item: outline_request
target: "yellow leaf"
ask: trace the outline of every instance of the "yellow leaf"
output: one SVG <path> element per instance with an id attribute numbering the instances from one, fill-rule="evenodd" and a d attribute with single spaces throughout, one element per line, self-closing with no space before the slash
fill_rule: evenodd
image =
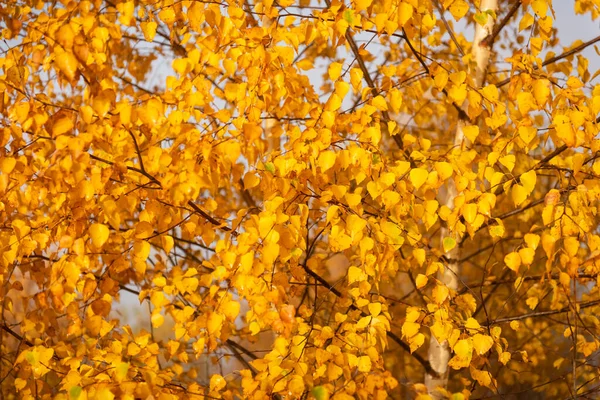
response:
<path id="1" fill-rule="evenodd" d="M 147 21 L 149 22 L 144 22 L 140 23 L 140 27 L 142 28 L 142 33 L 144 34 L 144 38 L 149 42 L 151 42 L 154 40 L 154 36 L 156 36 L 156 28 L 158 28 L 158 24 L 156 22 L 152 21 Z"/>
<path id="2" fill-rule="evenodd" d="M 136 241 L 134 244 L 133 250 L 133 254 L 136 259 L 139 259 L 144 261 L 147 260 L 151 250 L 151 245 L 146 241 L 141 240 L 143 241 Z"/>
<path id="3" fill-rule="evenodd" d="M 14 381 L 15 389 L 16 387 L 17 391 L 21 391 L 27 384 L 27 380 L 26 379 L 16 378 Z"/>
<path id="4" fill-rule="evenodd" d="M 554 251 L 556 239 L 551 235 L 546 233 L 544 233 L 541 240 L 542 242 L 542 247 L 549 258 L 553 257 L 553 253 Z"/>
<path id="5" fill-rule="evenodd" d="M 531 170 L 526 173 L 522 174 L 520 177 L 520 181 L 527 192 L 529 194 L 532 192 L 535 187 L 537 178 L 535 170 Z"/>
<path id="6" fill-rule="evenodd" d="M 405 321 L 414 322 L 416 322 L 419 318 L 421 314 L 418 308 L 416 307 L 408 307 L 406 311 L 406 317 Z"/>
<path id="7" fill-rule="evenodd" d="M 449 294 L 449 290 L 446 286 L 442 284 L 438 284 L 433 290 L 432 293 L 432 297 L 437 304 L 441 304 L 447 299 Z"/>
<path id="8" fill-rule="evenodd" d="M 454 238 L 450 237 L 447 237 L 443 239 L 443 248 L 446 253 L 452 250 L 456 245 L 456 241 Z"/>
<path id="9" fill-rule="evenodd" d="M 467 339 L 463 339 L 458 341 L 455 345 L 453 349 L 455 354 L 460 357 L 464 358 L 468 358 L 471 356 L 473 348 L 472 345 L 471 341 Z"/>
<path id="10" fill-rule="evenodd" d="M 514 155 L 511 154 L 500 158 L 499 161 L 503 166 L 505 166 L 511 173 L 514 168 L 516 160 Z"/>
<path id="11" fill-rule="evenodd" d="M 95 223 L 90 226 L 89 231 L 94 246 L 98 247 L 102 247 L 106 242 L 109 236 L 109 227 L 103 224 Z"/>
<path id="12" fill-rule="evenodd" d="M 441 90 L 445 87 L 448 82 L 449 76 L 446 70 L 440 68 L 435 74 L 434 77 L 434 83 L 437 88 Z"/>
<path id="13" fill-rule="evenodd" d="M 342 102 L 342 99 L 336 93 L 332 93 L 330 97 L 326 103 L 325 108 L 326 111 L 334 111 L 338 110 L 341 106 Z"/>
<path id="14" fill-rule="evenodd" d="M 146 239 L 153 235 L 154 231 L 154 228 L 152 224 L 146 221 L 140 221 L 136 226 L 135 233 L 135 237 L 138 239 Z"/>
<path id="15" fill-rule="evenodd" d="M 515 330 L 515 331 L 519 329 L 520 323 L 518 321 L 514 320 L 512 321 L 511 321 L 509 325 L 510 325 L 511 329 Z"/>
<path id="16" fill-rule="evenodd" d="M 522 115 L 528 115 L 529 111 L 537 109 L 538 107 L 533 96 L 530 92 L 520 92 L 517 96 L 517 104 L 518 108 Z"/>
<path id="17" fill-rule="evenodd" d="M 78 66 L 78 62 L 76 58 L 72 53 L 68 52 L 64 52 L 57 55 L 55 61 L 58 68 L 68 79 L 72 81 L 75 77 L 77 70 Z"/>
<path id="18" fill-rule="evenodd" d="M 519 137 L 527 144 L 528 144 L 536 137 L 537 133 L 537 129 L 533 127 L 529 126 L 520 126 L 518 130 Z"/>
<path id="19" fill-rule="evenodd" d="M 319 156 L 317 163 L 321 170 L 321 172 L 325 172 L 331 168 L 332 168 L 335 163 L 336 159 L 336 153 L 332 151 L 323 151 Z"/>
<path id="20" fill-rule="evenodd" d="M 420 168 L 415 168 L 410 171 L 409 177 L 411 182 L 415 188 L 416 189 L 420 188 L 426 181 L 429 173 L 426 169 Z"/>
<path id="21" fill-rule="evenodd" d="M 534 296 L 530 297 L 526 300 L 526 304 L 530 307 L 531 310 L 533 310 L 537 307 L 539 300 L 537 297 L 532 297 Z"/>
<path id="22" fill-rule="evenodd" d="M 256 321 L 252 321 L 249 325 L 249 331 L 250 331 L 252 335 L 256 335 L 261 331 L 260 326 Z"/>
<path id="23" fill-rule="evenodd" d="M 338 80 L 335 84 L 335 92 L 340 98 L 344 98 L 349 91 L 350 87 L 349 83 L 346 82 L 341 80 Z"/>
<path id="24" fill-rule="evenodd" d="M 489 226 L 489 230 L 490 234 L 493 238 L 500 238 L 504 237 L 505 233 L 505 228 L 502 222 L 502 220 L 498 219 L 496 219 L 497 224 Z"/>
<path id="25" fill-rule="evenodd" d="M 428 280 L 427 276 L 422 274 L 418 274 L 415 280 L 415 282 L 417 289 L 421 289 L 423 287 L 427 284 Z"/>
<path id="26" fill-rule="evenodd" d="M 356 11 L 360 11 L 365 10 L 371 5 L 373 0 L 354 0 L 355 8 Z"/>
<path id="27" fill-rule="evenodd" d="M 342 64 L 337 62 L 334 62 L 329 66 L 328 71 L 329 78 L 333 81 L 337 80 L 341 75 L 342 69 Z"/>
<path id="28" fill-rule="evenodd" d="M 212 335 L 219 333 L 221 330 L 222 325 L 224 320 L 223 316 L 215 312 L 211 312 L 208 318 L 207 325 L 207 329 L 209 334 Z"/>
<path id="29" fill-rule="evenodd" d="M 499 98 L 499 93 L 498 89 L 495 85 L 491 84 L 486 86 L 482 89 L 483 95 L 486 99 L 493 103 L 497 102 Z"/>
<path id="30" fill-rule="evenodd" d="M 398 245 L 402 245 L 404 242 L 404 238 L 402 235 L 403 231 L 396 223 L 389 221 L 383 221 L 380 226 L 383 233 L 390 239 L 391 243 Z"/>
<path id="31" fill-rule="evenodd" d="M 130 364 L 127 362 L 121 362 L 119 363 L 118 363 L 115 369 L 116 369 L 116 375 L 115 373 L 118 382 L 124 381 L 122 380 L 126 378 L 129 368 Z"/>
<path id="32" fill-rule="evenodd" d="M 140 109 L 138 115 L 140 119 L 144 123 L 148 125 L 152 126 L 156 125 L 158 121 L 161 117 L 163 113 L 163 105 L 161 101 L 156 98 L 151 98 L 146 104 L 144 108 Z"/>
<path id="33" fill-rule="evenodd" d="M 399 113 L 402 103 L 403 100 L 402 96 L 401 91 L 395 88 L 392 88 L 389 92 L 389 99 L 392 110 L 395 113 Z M 394 133 L 394 129 L 389 128 L 390 133 Z M 394 121 L 390 121 L 390 123 L 395 123 Z"/>
<path id="34" fill-rule="evenodd" d="M 464 0 L 455 0 L 449 8 L 450 13 L 452 14 L 456 21 L 460 20 L 461 18 L 465 16 L 469 9 L 469 7 L 468 3 Z"/>
<path id="35" fill-rule="evenodd" d="M 471 366 L 471 376 L 477 381 L 479 385 L 493 389 L 497 388 L 496 382 L 489 371 L 485 371 L 479 370 Z"/>
<path id="36" fill-rule="evenodd" d="M 369 316 L 366 316 L 362 318 L 357 322 L 356 327 L 358 329 L 363 329 L 373 322 L 373 318 Z"/>
<path id="37" fill-rule="evenodd" d="M 417 323 L 413 322 L 405 321 L 401 329 L 403 338 L 404 337 L 409 338 L 415 335 L 419 332 L 421 325 Z"/>
<path id="38" fill-rule="evenodd" d="M 362 202 L 362 198 L 360 194 L 352 193 L 346 193 L 344 197 L 345 197 L 346 201 L 350 207 L 355 207 Z"/>
<path id="39" fill-rule="evenodd" d="M 413 13 L 413 6 L 405 2 L 401 2 L 403 3 L 400 3 L 398 14 L 399 18 L 399 24 L 400 26 L 404 26 L 412 17 Z"/>
<path id="40" fill-rule="evenodd" d="M 379 110 L 382 111 L 387 111 L 388 107 L 387 103 L 384 98 L 380 95 L 378 95 L 372 99 L 371 104 Z"/>
<path id="41" fill-rule="evenodd" d="M 470 333 L 474 333 L 480 330 L 481 327 L 479 323 L 474 318 L 470 317 L 469 317 L 465 323 L 465 327 L 469 332 Z"/>
<path id="42" fill-rule="evenodd" d="M 533 262 L 535 254 L 535 250 L 531 248 L 521 248 L 518 253 L 521 259 L 522 264 L 525 265 L 531 265 Z"/>
<path id="43" fill-rule="evenodd" d="M 421 248 L 417 248 L 412 251 L 413 256 L 420 266 L 422 266 L 424 262 L 426 257 L 426 253 L 425 249 Z"/>
<path id="44" fill-rule="evenodd" d="M 504 261 L 507 266 L 507 267 L 516 272 L 518 272 L 519 268 L 521 264 L 521 259 L 518 253 L 514 252 L 511 252 L 504 257 Z"/>
<path id="45" fill-rule="evenodd" d="M 417 349 L 423 345 L 425 338 L 424 334 L 420 333 L 417 334 L 409 339 L 410 351 L 412 353 L 417 350 Z"/>
<path id="46" fill-rule="evenodd" d="M 571 279 L 570 277 L 567 273 L 563 272 L 561 272 L 559 276 L 559 281 L 564 288 L 569 288 L 570 286 Z"/>
<path id="47" fill-rule="evenodd" d="M 114 400 L 115 396 L 114 395 L 108 388 L 101 388 L 96 394 L 96 395 L 95 399 L 100 400 Z"/>
<path id="48" fill-rule="evenodd" d="M 330 396 L 329 391 L 323 386 L 315 386 L 311 391 L 311 393 L 316 400 L 329 400 Z"/>
<path id="49" fill-rule="evenodd" d="M 163 315 L 159 313 L 156 313 L 151 316 L 151 323 L 154 328 L 158 328 L 162 326 L 164 323 L 164 317 Z"/>
<path id="50" fill-rule="evenodd" d="M 525 13 L 521 19 L 519 23 L 519 31 L 521 31 L 530 27 L 534 22 L 534 18 L 531 14 L 527 13 Z"/>
<path id="51" fill-rule="evenodd" d="M 361 89 L 362 84 L 363 74 L 362 70 L 359 69 L 361 68 L 352 68 L 350 71 L 350 78 L 351 86 L 352 84 L 354 90 L 357 92 Z"/>
<path id="52" fill-rule="evenodd" d="M 531 4 L 532 8 L 538 17 L 543 18 L 546 16 L 548 7 L 547 0 L 534 0 Z"/>
<path id="53" fill-rule="evenodd" d="M 339 35 L 342 36 L 345 34 L 349 26 L 349 22 L 344 19 L 340 19 L 342 20 L 338 20 L 335 24 L 336 30 Z M 351 10 L 346 10 L 350 13 L 351 13 Z"/>
<path id="54" fill-rule="evenodd" d="M 259 177 L 255 174 L 251 172 L 247 172 L 249 173 L 246 173 L 243 179 L 245 189 L 251 189 L 257 186 L 260 182 L 261 181 Z"/>
<path id="55" fill-rule="evenodd" d="M 71 49 L 73 46 L 73 41 L 75 33 L 71 27 L 71 24 L 67 23 L 60 27 L 60 28 L 56 34 L 56 38 L 59 43 L 66 49 Z"/>
<path id="56" fill-rule="evenodd" d="M 158 14 L 159 17 L 165 24 L 170 25 L 174 23 L 176 19 L 176 15 L 174 10 L 172 6 L 168 6 L 163 8 L 162 9 Z"/>
<path id="57" fill-rule="evenodd" d="M 559 138 L 563 140 L 567 146 L 571 147 L 575 146 L 576 142 L 576 135 L 573 126 L 569 117 L 565 115 L 555 115 L 553 119 L 553 124 L 555 128 L 557 134 Z"/>
<path id="58" fill-rule="evenodd" d="M 499 357 L 499 361 L 504 365 L 505 365 L 510 361 L 511 357 L 511 353 L 507 352 L 503 352 Z M 517 321 L 513 321 L 511 322 L 515 322 Z"/>
<path id="59" fill-rule="evenodd" d="M 545 196 L 544 200 L 544 204 L 547 206 L 553 206 L 558 204 L 560 200 L 561 194 L 560 196 L 560 191 L 556 189 L 551 189 Z"/>
<path id="60" fill-rule="evenodd" d="M 10 174 L 16 165 L 17 160 L 13 157 L 4 157 L 0 162 L 0 171 L 5 174 Z"/>
<path id="61" fill-rule="evenodd" d="M 210 381 L 210 390 L 211 392 L 215 391 L 219 391 L 225 387 L 226 386 L 226 382 L 224 378 L 220 375 L 219 374 L 215 374 L 211 376 Z"/>
<path id="62" fill-rule="evenodd" d="M 367 279 L 367 275 L 366 274 L 361 268 L 354 266 L 350 266 L 348 270 L 348 284 L 353 284 L 351 283 L 363 281 Z"/>
<path id="63" fill-rule="evenodd" d="M 524 202 L 527 198 L 528 196 L 528 192 L 525 188 L 525 187 L 519 184 L 517 184 L 512 187 L 511 191 L 511 195 L 515 206 L 517 206 Z"/>
<path id="64" fill-rule="evenodd" d="M 453 170 L 452 164 L 451 164 L 447 162 L 436 162 L 434 165 L 435 170 L 438 172 L 439 180 L 444 181 L 450 177 L 451 177 L 454 171 Z"/>
<path id="65" fill-rule="evenodd" d="M 564 247 L 569 257 L 574 257 L 577 255 L 580 245 L 579 241 L 577 238 L 573 237 L 568 237 L 564 239 Z"/>
<path id="66" fill-rule="evenodd" d="M 187 14 L 189 24 L 192 29 L 197 32 L 201 29 L 201 25 L 205 20 L 206 15 L 205 12 L 204 5 L 197 2 L 192 2 L 192 5 L 188 7 Z"/>
<path id="67" fill-rule="evenodd" d="M 554 361 L 553 366 L 554 368 L 559 369 L 562 364 L 565 360 L 564 358 L 560 357 Z"/>
<path id="68" fill-rule="evenodd" d="M 530 249 L 536 250 L 540 242 L 540 236 L 536 234 L 533 234 L 529 233 L 524 235 L 524 240 L 528 247 L 532 248 Z"/>
<path id="69" fill-rule="evenodd" d="M 368 304 L 368 308 L 370 313 L 373 317 L 377 317 L 380 313 L 382 309 L 382 307 L 381 303 L 377 302 L 375 303 L 370 303 Z"/>
<path id="70" fill-rule="evenodd" d="M 157 308 L 162 308 L 168 301 L 162 291 L 153 291 L 150 296 L 150 300 L 153 305 Z"/>
<path id="71" fill-rule="evenodd" d="M 305 385 L 302 376 L 297 375 L 293 375 L 288 384 L 288 389 L 292 395 L 293 396 L 297 397 L 301 397 L 301 396 L 305 390 Z"/>
<path id="72" fill-rule="evenodd" d="M 391 190 L 386 190 L 382 193 L 381 197 L 383 202 L 386 207 L 386 210 L 390 209 L 390 208 L 399 203 L 401 199 L 400 195 L 396 192 Z"/>
<path id="73" fill-rule="evenodd" d="M 550 95 L 550 81 L 547 79 L 539 79 L 534 82 L 532 90 L 533 91 L 533 95 L 539 107 L 544 107 L 547 102 Z"/>
<path id="74" fill-rule="evenodd" d="M 104 118 L 110 109 L 111 101 L 109 97 L 105 95 L 100 95 L 95 97 L 92 103 L 92 107 L 95 112 L 96 110 L 96 112 L 100 118 Z"/>
<path id="75" fill-rule="evenodd" d="M 67 133 L 73 129 L 74 125 L 72 119 L 68 117 L 63 117 L 54 122 L 52 126 L 52 134 L 56 139 L 56 137 L 64 134 Z"/>
<path id="76" fill-rule="evenodd" d="M 236 301 L 229 301 L 223 308 L 223 312 L 228 320 L 230 321 L 234 321 L 237 317 L 239 315 L 240 309 L 240 303 Z"/>
<path id="77" fill-rule="evenodd" d="M 469 224 L 473 224 L 474 223 L 477 216 L 477 212 L 478 208 L 476 204 L 472 203 L 471 203 L 464 205 L 462 210 L 462 214 L 465 219 L 465 221 L 469 223 Z"/>
<path id="78" fill-rule="evenodd" d="M 448 95 L 450 99 L 460 106 L 465 100 L 467 96 L 467 88 L 466 84 L 462 84 L 456 85 L 452 85 L 448 91 Z"/>
<path id="79" fill-rule="evenodd" d="M 474 143 L 476 139 L 479 134 L 479 127 L 475 125 L 471 125 L 473 126 L 466 126 L 462 128 L 462 130 L 465 136 L 473 143 Z"/>
<path id="80" fill-rule="evenodd" d="M 361 372 L 367 373 L 371 371 L 372 363 L 371 365 L 371 360 L 369 356 L 362 356 L 358 358 L 358 370 Z"/>
<path id="81" fill-rule="evenodd" d="M 482 355 L 489 351 L 493 344 L 493 340 L 492 337 L 485 335 L 480 334 L 476 334 L 472 337 L 473 341 L 473 347 L 478 354 Z"/>

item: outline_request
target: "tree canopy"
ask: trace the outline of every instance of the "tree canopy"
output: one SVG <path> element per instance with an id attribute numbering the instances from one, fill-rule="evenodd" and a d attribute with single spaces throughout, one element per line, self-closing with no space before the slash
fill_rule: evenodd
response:
<path id="1" fill-rule="evenodd" d="M 600 36 L 567 41 L 551 0 L 55 0 L 6 0 L 0 6 L 0 394 L 3 399 L 340 399 L 481 399 L 524 394 L 533 398 L 593 398 L 598 395 L 600 367 L 600 215 L 600 85 L 589 57 L 598 57 Z M 599 0 L 568 0 L 574 12 L 598 22 Z"/>

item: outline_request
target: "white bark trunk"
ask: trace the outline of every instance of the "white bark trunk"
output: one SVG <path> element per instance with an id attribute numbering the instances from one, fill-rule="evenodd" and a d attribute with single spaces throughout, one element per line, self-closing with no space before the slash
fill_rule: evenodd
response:
<path id="1" fill-rule="evenodd" d="M 436 388 L 446 389 L 449 374 L 448 365 L 451 355 L 451 351 L 446 340 L 440 344 L 432 334 L 430 341 L 428 359 L 432 368 L 439 375 L 426 374 L 425 384 L 432 398 L 437 399 L 445 397 Z M 487 22 L 484 26 L 477 24 L 475 32 L 472 53 L 475 63 L 475 70 L 470 72 L 475 74 L 475 84 L 478 88 L 483 84 L 489 60 L 491 50 L 488 43 L 482 44 L 483 40 L 494 31 L 494 20 L 489 16 Z M 443 272 L 439 274 L 439 279 L 452 291 L 457 291 L 458 284 L 459 265 L 451 262 Z M 454 200 L 458 193 L 453 182 L 449 182 L 447 191 L 440 203 L 452 208 Z M 454 139 L 454 146 L 463 146 L 464 137 L 463 128 L 468 122 L 459 118 Z M 484 12 L 488 10 L 496 11 L 498 6 L 498 0 L 481 0 L 480 12 Z M 457 246 L 447 255 L 450 259 L 455 260 L 459 259 L 461 249 Z M 441 238 L 451 235 L 447 228 L 441 228 Z"/>

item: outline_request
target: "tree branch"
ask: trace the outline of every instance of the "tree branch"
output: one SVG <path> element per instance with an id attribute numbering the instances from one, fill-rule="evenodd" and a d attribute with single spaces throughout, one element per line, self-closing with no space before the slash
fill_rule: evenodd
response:
<path id="1" fill-rule="evenodd" d="M 386 332 L 386 334 L 391 340 L 398 344 L 401 348 L 409 353 L 415 360 L 421 364 L 427 373 L 431 375 L 437 376 L 437 372 L 431 367 L 430 363 L 421 356 L 419 354 L 411 352 L 410 346 L 400 339 L 397 335 L 390 331 Z M 343 297 L 340 291 L 331 285 L 323 278 L 318 274 L 306 266 L 304 266 L 305 271 L 322 285 L 327 288 L 330 292 L 334 294 L 338 297 Z M 361 315 L 364 316 L 366 315 L 353 304 L 349 307 L 353 310 L 361 311 Z"/>
<path id="2" fill-rule="evenodd" d="M 362 57 L 359 52 L 359 49 L 353 37 L 348 29 L 345 34 L 345 37 L 357 61 L 362 72 L 364 78 L 371 90 L 373 97 L 375 97 L 379 94 L 374 82 L 366 65 Z M 392 135 L 388 132 L 400 150 L 404 152 L 408 156 L 404 149 L 402 138 L 398 135 Z M 391 121 L 388 111 L 382 111 L 383 121 L 384 119 L 385 124 L 383 124 L 385 131 L 388 131 L 387 126 L 387 122 Z M 325 0 L 328 7 L 331 7 L 331 0 Z"/>
<path id="3" fill-rule="evenodd" d="M 564 52 L 559 55 L 550 58 L 542 63 L 542 67 L 549 65 L 572 55 L 577 53 L 594 44 L 600 40 L 600 35 L 570 50 Z M 496 87 L 499 88 L 511 82 L 512 77 L 510 77 L 496 84 Z M 539 69 L 539 67 L 534 67 L 534 69 Z M 519 72 L 517 75 L 521 73 Z"/>
<path id="4" fill-rule="evenodd" d="M 231 232 L 232 236 L 237 237 L 238 233 L 234 231 L 229 227 L 225 225 L 224 225 L 204 211 L 192 201 L 190 200 L 187 204 L 191 207 L 192 207 L 195 212 L 199 214 L 209 222 L 214 225 L 218 227 L 222 230 L 227 232 Z"/>
<path id="5" fill-rule="evenodd" d="M 523 320 L 523 319 L 532 318 L 542 317 L 564 313 L 571 311 L 571 307 L 569 305 L 558 310 L 550 310 L 530 313 L 516 316 L 498 319 L 484 326 L 490 326 L 512 321 Z M 595 306 L 600 304 L 600 300 L 596 300 L 594 301 L 590 301 L 579 305 L 578 309 L 583 309 Z"/>

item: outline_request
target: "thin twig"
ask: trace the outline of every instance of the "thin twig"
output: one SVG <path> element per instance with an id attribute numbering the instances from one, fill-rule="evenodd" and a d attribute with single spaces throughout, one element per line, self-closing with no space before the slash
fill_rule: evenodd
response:
<path id="1" fill-rule="evenodd" d="M 599 41 L 600 41 L 600 35 L 570 50 L 564 52 L 559 55 L 550 58 L 542 63 L 542 67 L 546 66 L 561 60 L 574 54 L 579 52 L 592 45 Z M 512 77 L 510 77 L 494 85 L 498 88 L 506 85 L 511 81 Z M 534 67 L 534 69 L 539 69 L 538 67 Z"/>
<path id="2" fill-rule="evenodd" d="M 557 310 L 549 310 L 524 314 L 521 315 L 497 319 L 489 324 L 489 326 L 493 325 L 497 325 L 503 323 L 531 318 L 544 317 L 564 313 L 571 311 L 571 307 L 570 305 Z M 600 304 L 600 300 L 595 300 L 579 305 L 579 309 L 583 309 L 595 306 Z"/>
<path id="3" fill-rule="evenodd" d="M 466 56 L 465 55 L 464 49 L 462 47 L 458 42 L 458 41 L 455 36 L 454 33 L 446 19 L 444 14 L 444 10 L 439 0 L 435 0 L 435 4 L 438 9 L 441 18 L 446 28 L 446 29 L 455 45 L 459 51 L 462 57 Z"/>
<path id="4" fill-rule="evenodd" d="M 367 83 L 371 90 L 374 98 L 379 94 L 374 82 L 366 65 L 363 58 L 360 54 L 359 49 L 350 31 L 348 29 L 345 34 L 345 37 L 357 61 L 361 70 L 363 73 L 363 77 Z M 402 139 L 399 135 L 393 135 L 389 132 L 393 139 L 400 150 L 404 151 L 404 147 Z M 388 111 L 382 111 L 383 120 L 386 123 L 382 124 L 385 131 L 387 131 L 387 122 L 391 121 Z M 330 0 L 326 0 L 327 7 L 331 7 L 331 3 Z"/>

